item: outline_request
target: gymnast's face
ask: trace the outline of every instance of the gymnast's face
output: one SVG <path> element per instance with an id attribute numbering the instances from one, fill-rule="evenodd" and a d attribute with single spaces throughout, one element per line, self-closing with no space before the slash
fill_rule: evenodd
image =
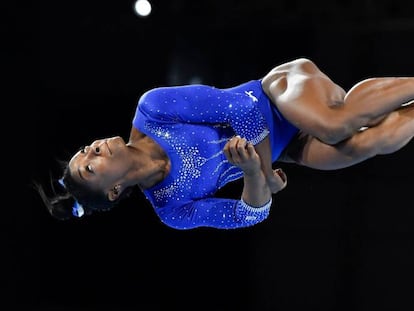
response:
<path id="1" fill-rule="evenodd" d="M 122 138 L 118 136 L 94 141 L 91 145 L 83 147 L 73 156 L 69 162 L 69 169 L 71 174 L 78 182 L 87 184 L 92 189 L 106 192 L 113 188 L 114 184 L 122 180 L 122 177 L 128 172 L 129 164 L 128 159 L 130 159 L 127 146 Z"/>

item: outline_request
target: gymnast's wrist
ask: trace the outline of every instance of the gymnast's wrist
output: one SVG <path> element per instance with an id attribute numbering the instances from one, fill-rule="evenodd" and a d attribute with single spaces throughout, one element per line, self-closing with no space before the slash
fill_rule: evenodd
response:
<path id="1" fill-rule="evenodd" d="M 252 169 L 244 169 L 243 172 L 245 177 L 258 180 L 262 180 L 265 182 L 267 179 L 265 175 L 259 166 L 258 168 Z"/>
<path id="2" fill-rule="evenodd" d="M 272 198 L 272 193 L 269 187 L 265 184 L 266 185 L 261 185 L 255 189 L 246 190 L 246 188 L 243 192 L 241 198 L 242 201 L 250 206 L 255 207 L 260 207 L 268 203 Z"/>
<path id="3" fill-rule="evenodd" d="M 270 196 L 269 200 L 268 200 L 261 204 L 253 204 L 247 201 L 242 197 L 241 200 L 241 204 L 247 209 L 253 210 L 257 210 L 266 209 L 270 207 L 272 203 L 272 196 Z"/>

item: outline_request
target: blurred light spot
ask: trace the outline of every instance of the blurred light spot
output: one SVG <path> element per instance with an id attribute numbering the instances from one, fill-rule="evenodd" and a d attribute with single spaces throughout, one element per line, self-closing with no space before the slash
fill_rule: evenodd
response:
<path id="1" fill-rule="evenodd" d="M 152 8 L 150 2 L 146 0 L 137 0 L 134 5 L 135 13 L 139 16 L 144 17 L 148 16 L 151 12 Z"/>

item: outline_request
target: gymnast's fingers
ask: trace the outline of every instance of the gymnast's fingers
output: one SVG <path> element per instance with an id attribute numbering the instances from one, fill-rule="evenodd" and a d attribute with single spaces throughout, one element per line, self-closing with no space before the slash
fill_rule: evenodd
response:
<path id="1" fill-rule="evenodd" d="M 241 161 L 245 161 L 249 159 L 249 155 L 247 149 L 247 144 L 248 144 L 246 139 L 238 137 L 237 141 L 236 150 L 238 156 Z"/>
<path id="2" fill-rule="evenodd" d="M 234 137 L 227 142 L 223 149 L 223 151 L 225 155 L 229 162 L 233 163 L 234 161 L 234 150 L 237 143 L 237 139 L 238 138 Z"/>

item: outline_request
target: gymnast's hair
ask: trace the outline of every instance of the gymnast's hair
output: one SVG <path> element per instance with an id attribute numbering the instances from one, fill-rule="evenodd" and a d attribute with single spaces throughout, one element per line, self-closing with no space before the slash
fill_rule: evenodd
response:
<path id="1" fill-rule="evenodd" d="M 37 182 L 33 183 L 49 213 L 55 218 L 61 220 L 66 220 L 84 215 L 89 215 L 95 212 L 107 211 L 113 208 L 119 201 L 131 194 L 132 188 L 125 189 L 117 200 L 111 202 L 104 191 L 95 190 L 82 183 L 75 180 L 70 173 L 68 162 L 60 162 L 63 169 L 63 174 L 60 179 L 56 179 L 50 176 L 49 181 L 50 185 L 49 189 L 45 188 L 41 183 Z"/>

